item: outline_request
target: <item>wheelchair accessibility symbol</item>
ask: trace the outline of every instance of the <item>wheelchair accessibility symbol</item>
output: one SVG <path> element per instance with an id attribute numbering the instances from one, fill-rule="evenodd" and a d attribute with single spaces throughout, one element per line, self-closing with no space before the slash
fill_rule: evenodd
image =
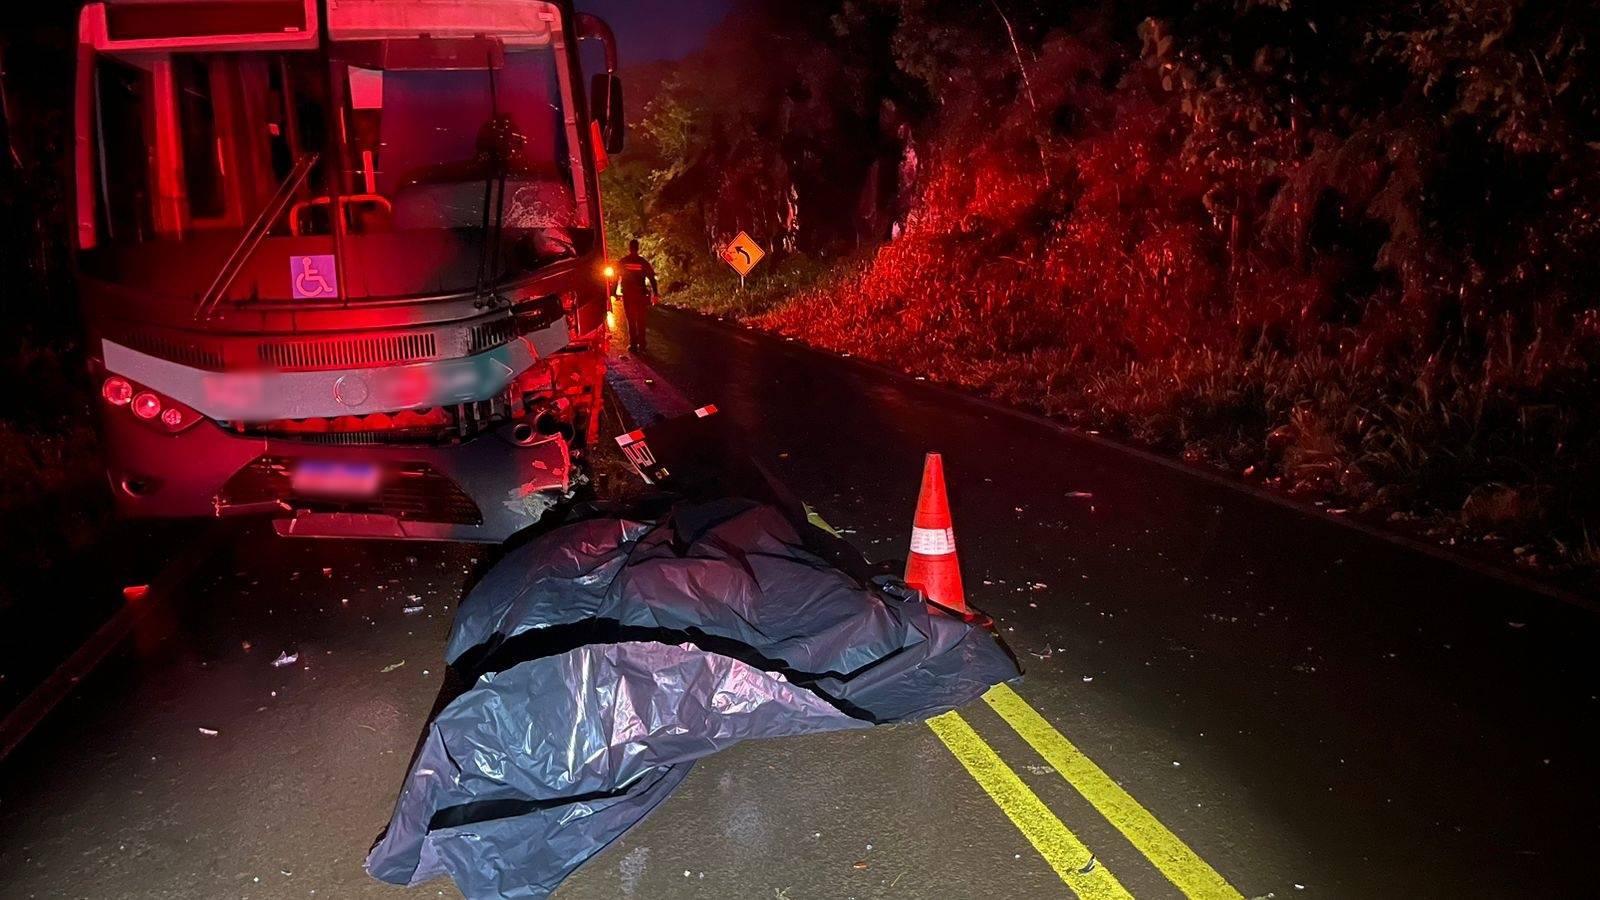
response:
<path id="1" fill-rule="evenodd" d="M 293 297 L 297 299 L 315 299 L 335 296 L 338 292 L 335 257 L 331 255 L 294 256 L 290 259 Z"/>

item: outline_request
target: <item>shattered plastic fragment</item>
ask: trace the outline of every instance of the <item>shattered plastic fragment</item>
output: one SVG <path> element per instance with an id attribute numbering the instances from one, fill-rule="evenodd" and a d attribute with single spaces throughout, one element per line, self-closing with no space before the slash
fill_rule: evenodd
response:
<path id="1" fill-rule="evenodd" d="M 213 737 L 218 735 L 220 731 L 205 727 L 198 727 L 198 732 L 204 736 Z"/>
<path id="2" fill-rule="evenodd" d="M 279 655 L 271 664 L 275 667 L 282 667 L 294 664 L 299 658 L 298 651 L 292 654 L 287 651 L 282 651 Z"/>
<path id="3" fill-rule="evenodd" d="M 402 660 L 385 666 L 379 671 L 382 673 L 388 673 L 394 671 L 403 666 L 404 666 L 406 661 L 402 659 Z"/>

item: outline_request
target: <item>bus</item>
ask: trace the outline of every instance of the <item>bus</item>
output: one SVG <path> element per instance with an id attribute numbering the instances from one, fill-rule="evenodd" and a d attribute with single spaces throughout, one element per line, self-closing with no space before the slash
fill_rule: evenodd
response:
<path id="1" fill-rule="evenodd" d="M 603 20 L 574 11 L 571 0 L 101 0 L 82 7 L 76 60 L 73 226 L 74 267 L 96 385 L 98 430 L 117 511 L 127 517 L 265 516 L 280 535 L 497 541 L 533 524 L 579 488 L 600 417 L 608 289 L 597 174 L 624 139 L 615 39 Z M 604 63 L 583 83 L 583 40 L 602 44 Z"/>

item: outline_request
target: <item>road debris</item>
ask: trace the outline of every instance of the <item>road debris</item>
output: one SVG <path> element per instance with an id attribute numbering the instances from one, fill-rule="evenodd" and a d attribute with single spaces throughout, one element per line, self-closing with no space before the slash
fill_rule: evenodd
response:
<path id="1" fill-rule="evenodd" d="M 123 595 L 126 600 L 133 601 L 139 600 L 143 598 L 148 594 L 149 586 L 145 584 L 125 586 L 122 590 Z"/>
<path id="2" fill-rule="evenodd" d="M 400 661 L 387 665 L 380 669 L 380 673 L 390 673 L 404 666 L 406 662 L 403 658 Z"/>
<path id="3" fill-rule="evenodd" d="M 202 736 L 213 737 L 218 736 L 220 732 L 217 730 L 201 726 L 197 730 Z"/>
<path id="4" fill-rule="evenodd" d="M 299 655 L 298 651 L 291 653 L 287 651 L 282 651 L 272 662 L 273 667 L 282 667 L 294 664 L 299 660 Z"/>
<path id="5" fill-rule="evenodd" d="M 402 612 L 407 615 L 414 615 L 422 612 L 425 610 L 425 606 L 419 604 L 417 605 L 410 605 L 402 608 Z"/>

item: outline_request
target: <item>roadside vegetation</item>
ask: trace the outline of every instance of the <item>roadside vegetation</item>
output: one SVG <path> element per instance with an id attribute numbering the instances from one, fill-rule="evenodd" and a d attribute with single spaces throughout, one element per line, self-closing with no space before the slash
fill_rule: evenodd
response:
<path id="1" fill-rule="evenodd" d="M 110 502 L 99 467 L 77 317 L 72 301 L 66 250 L 65 152 L 70 145 L 71 4 L 20 16 L 3 47 L 5 115 L 0 130 L 0 264 L 0 385 L 7 387 L 0 408 L 0 558 L 0 616 L 8 613 L 48 585 L 54 565 L 88 546 L 108 523 Z"/>
<path id="2" fill-rule="evenodd" d="M 607 177 L 616 236 L 639 233 L 671 289 L 670 302 L 743 317 L 766 329 L 977 391 L 1448 544 L 1462 544 L 1591 586 L 1600 558 L 1600 303 L 1591 273 L 1600 252 L 1600 22 L 1580 5 L 1484 0 L 1318 3 L 1284 0 L 1118 3 L 922 0 L 756 0 L 702 53 L 676 66 L 636 72 L 634 148 Z M 776 253 L 743 294 L 712 251 L 742 228 Z"/>

